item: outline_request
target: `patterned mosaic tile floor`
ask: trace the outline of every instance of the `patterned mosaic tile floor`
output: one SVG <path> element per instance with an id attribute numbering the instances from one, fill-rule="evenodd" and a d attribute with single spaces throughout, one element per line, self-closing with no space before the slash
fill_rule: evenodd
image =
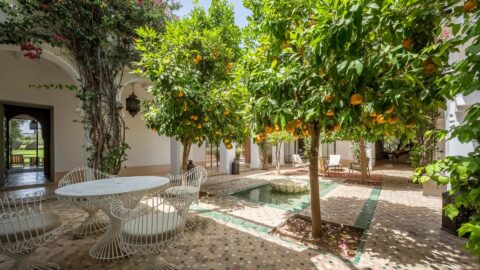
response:
<path id="1" fill-rule="evenodd" d="M 480 269 L 478 261 L 461 248 L 465 241 L 440 230 L 441 216 L 441 199 L 422 196 L 421 187 L 408 181 L 410 172 L 387 169 L 384 173 L 386 177 L 381 188 L 345 184 L 327 179 L 321 182 L 322 219 L 366 229 L 356 256 L 350 261 L 345 261 L 325 251 L 314 251 L 303 245 L 269 234 L 272 228 L 284 221 L 294 213 L 298 212 L 309 215 L 309 202 L 296 201 L 291 205 L 275 205 L 257 202 L 228 195 L 220 195 L 202 199 L 199 205 L 191 208 L 198 223 L 195 231 L 189 231 L 175 248 L 169 248 L 161 257 L 183 269 L 273 269 L 413 269 Z M 89 257 L 88 250 L 100 236 L 93 236 L 74 241 L 67 231 L 85 217 L 85 213 L 68 207 L 60 202 L 52 200 L 44 203 L 44 208 L 58 213 L 62 216 L 67 232 L 59 240 L 37 250 L 36 255 L 57 263 L 64 269 L 137 269 L 144 260 L 143 256 L 132 256 L 122 261 L 113 263 L 96 262 Z M 258 186 L 258 181 L 267 182 L 278 177 L 264 172 L 250 172 L 240 176 L 220 176 L 209 180 L 209 184 L 203 188 L 207 191 L 212 190 L 222 194 L 232 193 Z M 0 269 L 9 269 L 11 261 L 0 255 Z"/>

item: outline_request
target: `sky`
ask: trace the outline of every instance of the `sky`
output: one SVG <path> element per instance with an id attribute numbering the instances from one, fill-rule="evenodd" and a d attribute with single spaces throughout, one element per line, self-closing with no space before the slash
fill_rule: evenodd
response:
<path id="1" fill-rule="evenodd" d="M 247 21 L 247 16 L 251 15 L 251 12 L 243 6 L 242 0 L 227 0 L 234 6 L 235 18 L 235 22 L 238 26 L 242 28 L 246 26 L 248 22 Z M 193 9 L 194 5 L 193 0 L 179 0 L 180 4 L 182 5 L 181 9 L 174 12 L 180 17 L 184 17 Z M 206 9 L 210 8 L 211 0 L 198 0 L 198 4 Z"/>

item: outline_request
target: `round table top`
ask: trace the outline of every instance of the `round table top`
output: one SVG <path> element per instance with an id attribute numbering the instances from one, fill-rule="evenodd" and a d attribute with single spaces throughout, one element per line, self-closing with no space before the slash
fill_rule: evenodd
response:
<path id="1" fill-rule="evenodd" d="M 128 193 L 145 191 L 163 186 L 169 183 L 169 179 L 165 177 L 151 176 L 134 176 L 132 177 L 118 177 L 99 180 L 89 181 L 68 185 L 55 190 L 55 194 L 62 197 L 91 197 L 108 196 Z"/>

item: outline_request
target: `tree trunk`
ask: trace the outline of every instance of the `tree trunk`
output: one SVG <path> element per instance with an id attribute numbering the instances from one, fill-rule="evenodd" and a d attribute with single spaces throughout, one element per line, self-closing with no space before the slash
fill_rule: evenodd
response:
<path id="1" fill-rule="evenodd" d="M 276 174 L 279 175 L 280 173 L 280 156 L 281 142 L 275 146 L 276 165 Z"/>
<path id="2" fill-rule="evenodd" d="M 361 138 L 359 141 L 360 159 L 361 176 L 361 180 L 364 181 L 368 179 L 367 168 L 368 165 L 367 161 L 366 150 L 366 146 L 365 139 Z"/>
<path id="3" fill-rule="evenodd" d="M 189 155 L 192 143 L 191 140 L 186 140 L 188 141 L 182 142 L 183 147 L 182 164 L 182 173 L 187 172 L 188 160 Z"/>
<path id="4" fill-rule="evenodd" d="M 318 172 L 318 160 L 319 138 L 320 130 L 318 122 L 315 122 L 310 125 L 311 141 L 310 158 L 309 171 L 311 194 L 311 203 L 312 225 L 312 236 L 315 240 L 321 238 L 322 234 L 322 221 L 321 217 L 320 196 L 320 190 Z"/>

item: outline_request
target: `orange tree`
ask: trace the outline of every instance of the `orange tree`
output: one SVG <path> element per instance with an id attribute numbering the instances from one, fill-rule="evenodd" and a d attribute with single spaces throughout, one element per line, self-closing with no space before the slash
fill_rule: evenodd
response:
<path id="1" fill-rule="evenodd" d="M 413 138 L 416 125 L 425 123 L 429 112 L 439 110 L 445 103 L 435 79 L 447 62 L 451 44 L 444 44 L 438 39 L 441 21 L 444 16 L 445 3 L 436 1 L 403 0 L 394 4 L 389 1 L 342 1 L 337 5 L 325 4 L 323 13 L 319 12 L 311 16 L 313 41 L 312 45 L 318 57 L 314 61 L 319 67 L 319 75 L 330 90 L 323 99 L 327 102 L 331 118 L 335 123 L 329 130 L 343 130 L 336 135 L 341 139 L 358 140 L 360 148 L 360 161 L 363 180 L 367 178 L 365 142 L 395 136 L 407 141 Z"/>
<path id="2" fill-rule="evenodd" d="M 410 112 L 419 108 L 435 95 L 436 91 L 422 85 L 422 80 L 416 75 L 427 76 L 434 75 L 444 59 L 429 57 L 425 53 L 412 55 L 408 50 L 417 42 L 404 42 L 409 34 L 405 25 L 409 20 L 418 18 L 405 16 L 416 9 L 425 10 L 431 9 L 438 13 L 439 7 L 432 1 L 407 0 L 401 1 L 360 0 L 354 1 L 320 1 L 251 0 L 244 2 L 253 12 L 247 31 L 246 50 L 239 78 L 251 94 L 251 101 L 248 109 L 252 132 L 257 134 L 257 141 L 265 139 L 275 125 L 292 133 L 294 137 L 311 137 L 310 154 L 310 173 L 312 221 L 312 235 L 315 239 L 321 236 L 321 220 L 318 175 L 318 150 L 320 137 L 324 134 L 329 137 L 374 139 L 383 136 L 389 136 L 396 131 L 405 132 L 414 125 L 416 115 Z M 366 165 L 364 157 L 362 167 Z"/>
<path id="3" fill-rule="evenodd" d="M 240 109 L 243 96 L 240 91 L 236 91 L 232 85 L 230 73 L 234 66 L 234 61 L 240 57 L 241 50 L 239 46 L 241 35 L 239 28 L 234 25 L 234 16 L 232 7 L 224 0 L 213 0 L 208 12 L 197 5 L 188 17 L 167 23 L 164 33 L 160 33 L 150 28 L 143 28 L 138 30 L 137 48 L 141 55 L 141 60 L 137 64 L 138 68 L 136 72 L 149 79 L 153 84 L 148 90 L 154 98 L 145 102 L 146 108 L 143 117 L 147 126 L 155 130 L 160 134 L 176 138 L 183 144 L 183 153 L 182 170 L 186 170 L 189 152 L 192 144 L 201 144 L 207 140 L 212 143 L 217 144 L 223 141 L 227 148 L 232 148 L 232 142 L 243 138 L 244 131 Z"/>

